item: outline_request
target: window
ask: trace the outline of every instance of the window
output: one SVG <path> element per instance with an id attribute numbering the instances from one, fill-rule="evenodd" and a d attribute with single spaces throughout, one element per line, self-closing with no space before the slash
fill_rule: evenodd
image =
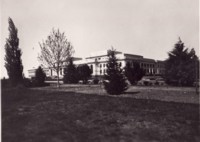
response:
<path id="1" fill-rule="evenodd" d="M 102 64 L 100 64 L 100 69 L 102 66 Z"/>
<path id="2" fill-rule="evenodd" d="M 102 70 L 100 70 L 100 74 L 102 74 Z"/>

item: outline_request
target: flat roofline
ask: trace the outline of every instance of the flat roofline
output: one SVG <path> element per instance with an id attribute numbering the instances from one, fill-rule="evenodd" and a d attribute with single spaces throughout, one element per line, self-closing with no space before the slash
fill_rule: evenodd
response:
<path id="1" fill-rule="evenodd" d="M 139 55 L 132 54 L 124 53 L 124 55 L 126 55 L 138 57 L 142 57 L 143 59 L 143 56 Z"/>
<path id="2" fill-rule="evenodd" d="M 154 59 L 144 58 L 141 60 L 147 61 L 151 61 L 156 62 Z"/>
<path id="3" fill-rule="evenodd" d="M 90 61 L 92 62 L 82 63 L 79 64 L 88 64 L 97 63 L 95 61 Z M 103 63 L 107 63 L 109 61 L 99 61 L 97 62 L 99 64 Z M 127 61 L 124 59 L 119 59 L 116 61 Z"/>
<path id="4" fill-rule="evenodd" d="M 97 56 L 93 56 L 87 57 L 84 59 L 89 59 L 102 57 L 103 57 L 108 55 L 101 55 Z"/>
<path id="5" fill-rule="evenodd" d="M 105 55 L 92 56 L 87 57 L 84 59 L 89 59 L 102 57 L 107 56 L 107 54 L 103 54 Z M 115 54 L 121 54 L 123 53 L 119 51 L 115 51 Z"/>

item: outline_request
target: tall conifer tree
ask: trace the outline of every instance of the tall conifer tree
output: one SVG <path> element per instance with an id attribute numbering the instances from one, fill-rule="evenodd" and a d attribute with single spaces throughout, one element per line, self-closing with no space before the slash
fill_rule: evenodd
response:
<path id="1" fill-rule="evenodd" d="M 126 82 L 125 76 L 122 69 L 121 70 L 120 64 L 119 64 L 115 55 L 115 51 L 116 50 L 112 49 L 110 51 L 109 49 L 108 56 L 109 58 L 107 66 L 107 74 L 105 74 L 105 79 L 109 81 L 107 82 L 105 81 L 104 83 L 105 89 L 109 94 L 114 95 L 118 95 L 124 92 L 124 91 L 128 89 L 128 84 Z"/>
<path id="2" fill-rule="evenodd" d="M 44 85 L 46 76 L 46 74 L 42 68 L 43 67 L 39 66 L 36 71 L 35 73 L 35 77 L 36 85 L 40 86 Z"/>
<path id="3" fill-rule="evenodd" d="M 63 82 L 67 84 L 74 83 L 78 83 L 78 75 L 76 66 L 73 64 L 73 60 L 71 57 L 69 60 L 69 63 L 64 70 L 64 75 Z"/>
<path id="4" fill-rule="evenodd" d="M 165 74 L 165 78 L 168 84 L 186 86 L 191 86 L 196 79 L 197 77 L 196 78 L 199 68 L 199 62 L 194 49 L 190 49 L 192 50 L 188 51 L 188 48 L 185 48 L 184 44 L 181 40 L 180 37 L 179 40 L 175 45 L 173 49 L 173 50 L 168 53 L 169 56 L 167 60 L 166 59 Z"/>
<path id="5" fill-rule="evenodd" d="M 20 48 L 19 47 L 19 43 L 18 32 L 17 28 L 16 28 L 14 23 L 10 17 L 8 20 L 9 26 L 8 31 L 9 29 L 9 36 L 6 40 L 5 49 L 6 54 L 5 57 L 5 68 L 7 69 L 7 73 L 9 77 L 9 79 L 12 85 L 13 86 L 17 85 L 17 84 L 22 82 L 23 78 L 23 67 L 21 57 L 22 53 Z"/>

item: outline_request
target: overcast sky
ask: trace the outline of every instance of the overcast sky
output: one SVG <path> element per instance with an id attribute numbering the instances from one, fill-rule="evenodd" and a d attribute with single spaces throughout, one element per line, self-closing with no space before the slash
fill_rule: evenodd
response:
<path id="1" fill-rule="evenodd" d="M 118 50 L 126 53 L 142 55 L 147 58 L 152 58 L 158 60 L 163 60 L 167 58 L 167 52 L 171 50 L 178 39 L 179 35 L 186 46 L 186 47 L 193 48 L 199 53 L 199 8 L 198 0 L 1 0 L 1 34 L 0 38 L 1 46 L 1 77 L 7 75 L 6 71 L 4 68 L 4 58 L 5 52 L 4 50 L 5 40 L 8 36 L 8 17 L 12 18 L 18 30 L 18 34 L 20 41 L 19 46 L 22 50 L 22 60 L 24 67 L 24 73 L 28 77 L 27 70 L 39 65 L 37 58 L 40 48 L 38 43 L 45 39 L 51 31 L 53 27 L 58 28 L 63 32 L 74 47 L 75 51 L 75 56 L 82 57 L 88 56 L 91 52 L 103 50 L 111 48 L 111 46 Z"/>

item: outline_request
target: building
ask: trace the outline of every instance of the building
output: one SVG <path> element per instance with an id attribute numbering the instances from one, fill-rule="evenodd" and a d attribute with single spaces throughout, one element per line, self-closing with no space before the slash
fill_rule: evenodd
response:
<path id="1" fill-rule="evenodd" d="M 157 61 L 153 59 L 144 58 L 143 56 L 139 55 L 138 55 L 123 53 L 119 51 L 115 51 L 116 55 L 116 57 L 121 65 L 122 68 L 124 68 L 128 62 L 133 66 L 134 63 L 137 62 L 139 63 L 140 67 L 144 69 L 146 75 L 163 75 L 164 73 L 165 68 L 164 67 L 164 61 Z M 108 50 L 103 50 L 105 51 L 100 51 L 91 53 L 89 56 L 84 59 L 80 58 L 73 58 L 75 66 L 76 65 L 87 64 L 90 68 L 92 71 L 92 76 L 102 76 L 107 73 L 106 72 L 107 68 L 108 56 L 107 57 Z M 50 68 L 44 68 L 44 70 L 47 76 L 49 76 L 53 77 L 57 76 L 56 72 L 54 71 Z M 63 62 L 63 64 L 59 73 L 59 75 L 62 79 L 64 73 L 64 69 L 66 65 L 66 62 Z M 30 77 L 34 77 L 36 69 L 30 69 L 32 70 L 28 70 L 29 76 Z"/>
<path id="2" fill-rule="evenodd" d="M 90 67 L 92 71 L 92 76 L 101 76 L 105 74 L 106 73 L 108 58 L 107 53 L 108 51 L 106 50 L 104 51 L 94 52 L 90 54 L 90 56 L 85 58 L 85 63 L 88 64 L 89 68 Z M 125 65 L 126 64 L 122 61 L 124 60 L 122 54 L 122 52 L 120 52 L 116 51 L 116 56 L 119 61 L 122 65 L 123 68 Z"/>
<path id="3" fill-rule="evenodd" d="M 41 66 L 47 77 L 56 78 L 57 76 L 57 74 L 55 70 L 54 70 L 50 67 L 48 68 L 41 65 Z M 68 63 L 64 61 L 61 63 L 61 67 L 59 73 L 59 78 L 63 78 L 64 72 L 64 68 L 65 68 L 67 64 Z M 33 69 L 28 70 L 28 74 L 29 78 L 35 77 L 35 73 L 37 68 L 33 68 Z M 76 64 L 80 64 L 78 63 L 77 62 L 77 61 L 81 61 L 82 59 L 83 58 L 73 57 L 72 58 L 72 59 L 75 65 Z"/>
<path id="4" fill-rule="evenodd" d="M 129 54 L 116 51 L 116 57 L 121 65 L 122 68 L 124 68 L 128 62 L 133 66 L 133 65 L 135 62 L 139 63 L 140 67 L 144 69 L 146 75 L 163 75 L 164 73 L 164 61 L 157 61 L 153 59 L 143 58 L 143 56 L 139 55 Z M 107 54 L 108 50 L 104 50 L 106 51 L 103 51 L 91 53 L 91 55 L 85 59 L 85 63 L 89 65 L 92 71 L 92 75 L 95 76 L 101 76 L 105 74 L 106 73 L 108 58 Z"/>

